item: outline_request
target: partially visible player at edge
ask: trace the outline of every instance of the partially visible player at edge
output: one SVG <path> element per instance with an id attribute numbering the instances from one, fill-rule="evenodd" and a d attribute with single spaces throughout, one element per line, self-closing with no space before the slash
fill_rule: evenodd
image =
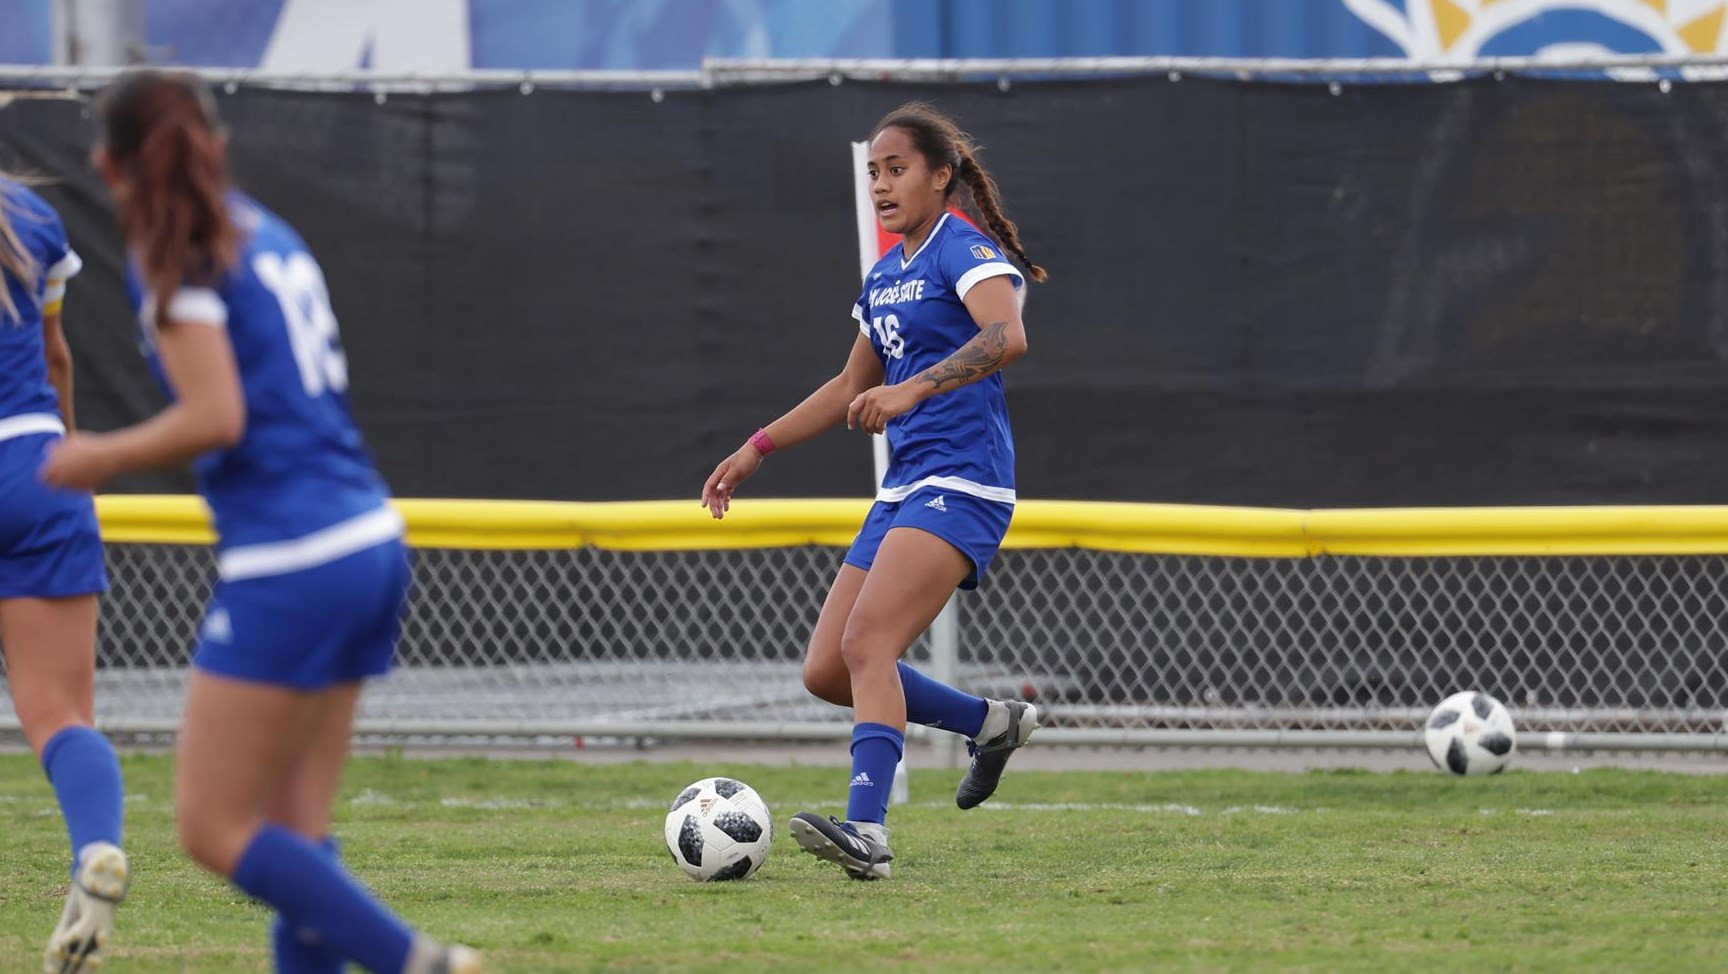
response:
<path id="1" fill-rule="evenodd" d="M 483 969 L 478 954 L 418 935 L 370 895 L 341 865 L 329 827 L 363 679 L 389 671 L 410 578 L 402 527 L 349 415 L 347 367 L 321 272 L 294 230 L 228 183 L 225 141 L 209 90 L 191 75 L 144 71 L 119 79 L 98 101 L 103 132 L 92 158 L 113 196 L 128 255 L 127 287 L 138 313 L 143 348 L 172 403 L 156 417 L 113 433 L 76 435 L 51 450 L 41 476 L 64 488 L 93 489 L 116 473 L 192 462 L 217 527 L 217 581 L 195 652 L 177 755 L 176 816 L 182 845 L 194 860 L 275 909 L 275 969 L 286 974 L 338 974 L 350 960 L 377 974 L 473 974 Z"/>
<path id="2" fill-rule="evenodd" d="M 883 117 L 871 135 L 868 164 L 871 197 L 882 228 L 903 238 L 873 267 L 852 313 L 859 331 L 844 369 L 792 410 L 759 431 L 715 469 L 704 485 L 702 501 L 716 519 L 725 515 L 734 492 L 774 449 L 801 443 L 839 424 L 887 435 L 892 457 L 881 489 L 827 596 L 807 650 L 803 681 L 812 694 L 855 710 L 847 821 L 800 811 L 789 826 L 801 849 L 842 866 L 855 879 L 887 878 L 892 858 L 885 821 L 893 772 L 902 755 L 908 720 L 967 736 L 973 760 L 956 793 L 958 807 L 973 808 L 994 793 L 1008 758 L 1038 727 L 1038 710 L 1028 703 L 985 700 L 929 678 L 899 660 L 940 611 L 955 588 L 976 589 L 1006 532 L 1015 503 L 1014 454 L 1000 371 L 1027 350 L 1017 291 L 1024 283 L 1021 272 L 997 252 L 1006 248 L 1041 282 L 1046 272 L 1029 260 L 969 137 L 929 104 L 909 103 Z M 994 239 L 948 213 L 948 202 L 962 185 Z"/>
<path id="3" fill-rule="evenodd" d="M 98 596 L 107 588 L 102 545 L 90 493 L 57 490 L 39 483 L 36 474 L 44 449 L 73 429 L 72 360 L 62 329 L 61 309 L 66 283 L 82 266 L 54 209 L 21 182 L 0 173 L 0 405 L 0 633 L 11 694 L 23 731 L 55 790 L 72 844 L 72 878 L 62 916 L 46 947 L 44 969 L 51 974 L 81 972 L 100 963 L 100 953 L 113 928 L 115 908 L 127 891 L 130 864 L 120 849 L 123 808 L 123 785 L 116 755 L 108 740 L 92 728 Z"/>

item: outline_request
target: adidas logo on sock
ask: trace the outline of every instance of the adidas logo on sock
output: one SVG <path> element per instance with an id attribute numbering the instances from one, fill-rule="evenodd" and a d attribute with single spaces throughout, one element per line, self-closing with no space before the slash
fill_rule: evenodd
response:
<path id="1" fill-rule="evenodd" d="M 926 503 L 926 507 L 942 512 L 946 512 L 945 495 L 939 495 L 932 500 Z"/>
<path id="2" fill-rule="evenodd" d="M 874 783 L 869 777 L 866 772 L 859 772 L 851 781 L 851 787 L 873 787 Z"/>

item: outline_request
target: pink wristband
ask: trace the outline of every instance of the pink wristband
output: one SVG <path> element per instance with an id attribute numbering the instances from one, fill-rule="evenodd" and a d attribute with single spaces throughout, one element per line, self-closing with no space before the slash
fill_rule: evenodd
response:
<path id="1" fill-rule="evenodd" d="M 760 456 L 765 458 L 777 448 L 775 444 L 764 429 L 759 429 L 749 437 L 747 442 L 758 452 Z"/>

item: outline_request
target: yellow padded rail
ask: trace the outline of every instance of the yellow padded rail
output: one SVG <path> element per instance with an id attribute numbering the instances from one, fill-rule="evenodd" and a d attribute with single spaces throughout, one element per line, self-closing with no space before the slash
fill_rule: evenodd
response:
<path id="1" fill-rule="evenodd" d="M 1675 507 L 1567 507 L 1335 510 L 1310 511 L 1305 530 L 1317 552 L 1340 555 L 1433 556 L 1728 554 L 1728 506 Z"/>
<path id="2" fill-rule="evenodd" d="M 1385 556 L 1728 554 L 1728 507 L 1577 507 L 1449 509 L 1296 510 L 1068 501 L 1023 501 L 1018 505 L 1005 548 L 1083 548 L 1107 551 L 1235 557 L 1305 557 L 1321 554 Z M 617 550 L 684 550 L 850 544 L 870 503 L 865 500 L 740 500 L 723 521 L 714 521 L 695 501 L 551 502 L 403 499 L 394 502 L 409 525 L 409 541 L 418 548 L 553 549 L 589 546 Z M 106 541 L 127 543 L 208 544 L 214 540 L 205 504 L 194 496 L 107 495 L 96 500 Z"/>

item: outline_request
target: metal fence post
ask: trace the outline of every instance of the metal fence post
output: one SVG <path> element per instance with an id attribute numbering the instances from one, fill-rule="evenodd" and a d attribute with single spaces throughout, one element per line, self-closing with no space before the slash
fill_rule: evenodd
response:
<path id="1" fill-rule="evenodd" d="M 930 627 L 930 673 L 933 678 L 948 685 L 957 685 L 960 653 L 956 596 L 952 595 Z M 942 732 L 931 735 L 932 754 L 938 767 L 957 768 L 959 752 L 958 737 L 951 733 Z"/>

